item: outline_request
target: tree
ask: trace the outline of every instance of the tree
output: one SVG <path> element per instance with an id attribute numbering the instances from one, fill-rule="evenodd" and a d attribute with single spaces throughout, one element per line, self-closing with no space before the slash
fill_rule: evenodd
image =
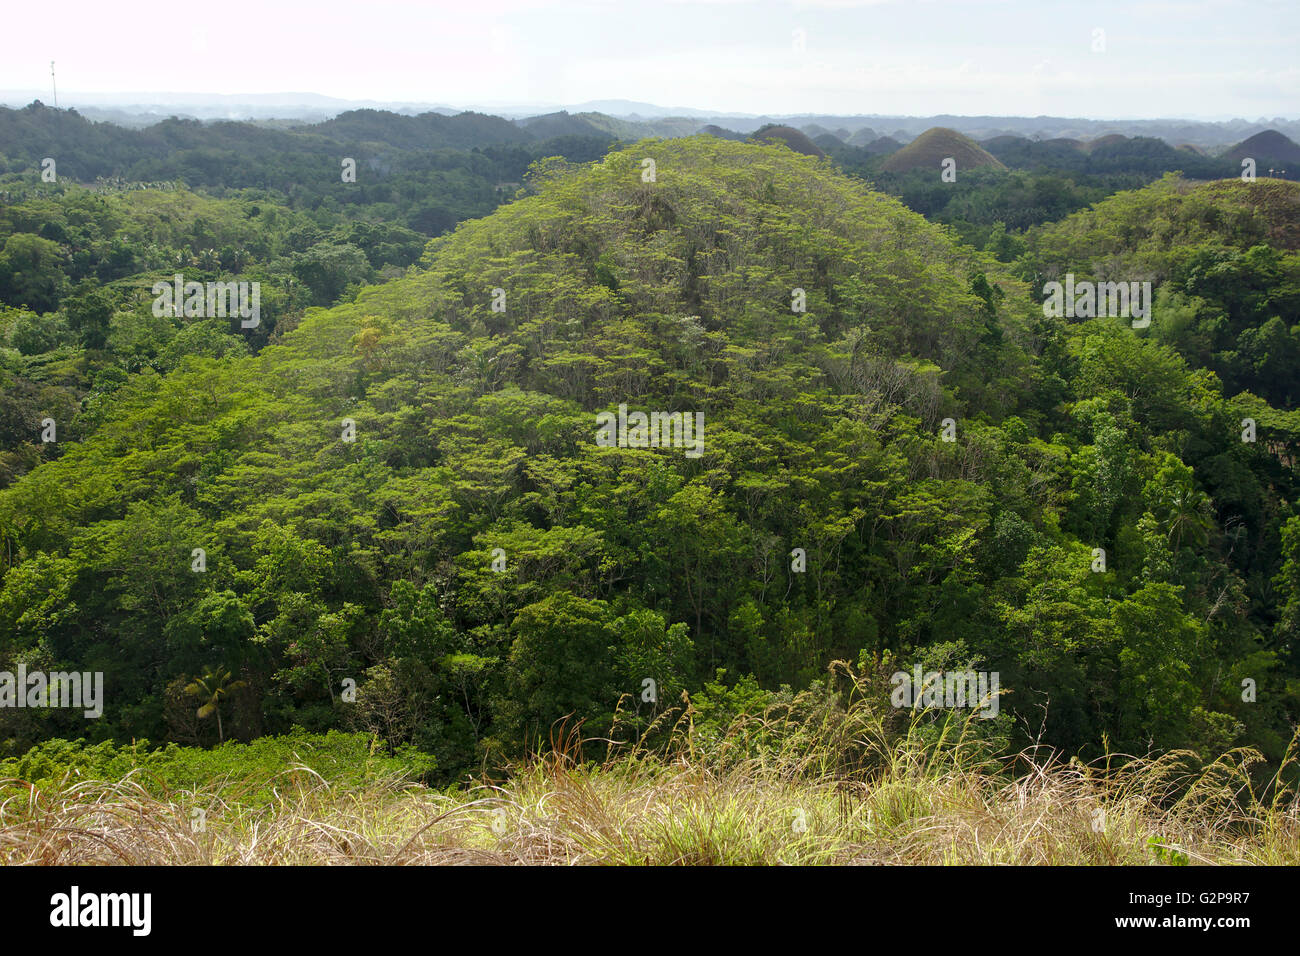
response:
<path id="1" fill-rule="evenodd" d="M 109 296 L 100 288 L 97 279 L 87 279 L 80 283 L 63 303 L 63 308 L 69 327 L 79 336 L 82 346 L 88 349 L 102 349 L 107 341 L 113 313 L 113 305 Z"/>
<path id="2" fill-rule="evenodd" d="M 0 252 L 0 299 L 11 305 L 22 306 L 41 313 L 52 312 L 58 307 L 60 295 L 66 283 L 64 269 L 65 257 L 62 247 L 57 243 L 31 234 L 18 232 L 8 236 Z"/>
<path id="3" fill-rule="evenodd" d="M 350 285 L 367 281 L 371 274 L 370 264 L 363 251 L 350 244 L 344 243 L 323 242 L 296 256 L 293 265 L 293 275 L 313 292 L 313 304 L 324 306 L 336 301 Z"/>
<path id="4" fill-rule="evenodd" d="M 22 312 L 15 323 L 11 341 L 21 354 L 31 356 L 51 351 L 68 340 L 68 329 L 61 316 L 56 313 L 47 313 L 44 317 L 31 312 Z"/>
<path id="5" fill-rule="evenodd" d="M 224 741 L 224 735 L 220 711 L 221 700 L 247 684 L 242 680 L 231 680 L 231 673 L 223 668 L 206 671 L 202 676 L 196 678 L 185 687 L 185 693 L 204 702 L 196 711 L 198 717 L 205 718 L 215 715 L 217 721 L 219 742 Z"/>
<path id="6" fill-rule="evenodd" d="M 604 732 L 617 699 L 612 648 L 617 639 L 606 603 L 559 592 L 520 610 L 511 627 L 514 639 L 510 652 L 506 676 L 507 696 L 497 705 L 510 716 L 520 738 L 541 746 L 557 723 L 569 717 L 575 724 L 585 721 Z"/>

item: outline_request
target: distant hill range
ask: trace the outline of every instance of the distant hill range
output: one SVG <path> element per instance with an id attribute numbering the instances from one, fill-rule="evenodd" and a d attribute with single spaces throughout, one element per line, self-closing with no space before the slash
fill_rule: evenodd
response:
<path id="1" fill-rule="evenodd" d="M 471 111 L 525 123 L 530 119 L 561 114 L 589 119 L 598 115 L 597 127 L 616 120 L 631 124 L 627 131 L 605 130 L 620 138 L 684 135 L 710 125 L 749 135 L 766 125 L 783 125 L 802 130 L 812 140 L 826 132 L 853 146 L 861 146 L 887 135 L 905 144 L 934 126 L 952 129 L 980 143 L 998 136 L 1018 136 L 1033 140 L 1072 139 L 1091 142 L 1110 134 L 1161 139 L 1173 145 L 1190 144 L 1215 155 L 1270 128 L 1293 140 L 1300 140 L 1300 119 L 1266 118 L 1205 121 L 1175 119 L 1103 120 L 1050 116 L 1020 117 L 935 115 L 926 117 L 877 114 L 737 114 L 687 107 L 667 107 L 625 100 L 600 100 L 576 104 L 524 105 L 401 102 L 351 101 L 308 93 L 281 93 L 224 95 L 180 93 L 89 94 L 67 91 L 60 93 L 60 105 L 75 108 L 87 118 L 140 128 L 170 117 L 253 122 L 279 126 L 316 123 L 350 112 L 368 109 L 413 116 L 434 112 L 449 116 Z M 47 96 L 38 90 L 0 90 L 0 105 L 19 107 Z"/>
<path id="2" fill-rule="evenodd" d="M 82 181 L 113 177 L 154 181 L 175 176 L 192 180 L 194 169 L 236 158 L 253 171 L 283 166 L 282 156 L 307 154 L 337 163 L 339 155 L 363 157 L 379 170 L 398 152 L 410 157 L 429 151 L 521 148 L 534 155 L 562 155 L 576 162 L 600 157 L 612 143 L 651 137 L 672 138 L 704 134 L 730 140 L 780 141 L 796 152 L 893 173 L 938 168 L 944 158 L 954 157 L 958 168 L 1050 170 L 1094 174 L 1139 174 L 1153 177 L 1176 169 L 1195 179 L 1213 179 L 1239 174 L 1243 157 L 1255 158 L 1258 174 L 1300 178 L 1300 147 L 1286 131 L 1300 124 L 1256 130 L 1212 148 L 1204 140 L 1225 136 L 1235 124 L 1213 124 L 1213 135 L 1205 134 L 1206 124 L 1166 124 L 1178 145 L 1158 135 L 1117 133 L 1113 126 L 1142 131 L 1158 125 L 1154 120 L 1113 124 L 1036 118 L 1032 123 L 1046 130 L 1082 127 L 1094 135 L 1027 135 L 995 129 L 992 119 L 966 118 L 966 128 L 941 123 L 912 132 L 921 120 L 893 117 L 867 126 L 864 117 L 813 117 L 800 128 L 792 122 L 757 122 L 747 116 L 704 123 L 699 117 L 622 118 L 595 111 L 560 111 L 515 118 L 470 111 L 451 114 L 435 110 L 412 114 L 369 108 L 346 111 L 316 123 L 211 121 L 171 117 L 141 128 L 91 120 L 74 109 L 53 110 L 37 102 L 20 109 L 0 108 L 0 159 L 12 172 L 31 167 L 46 156 L 58 156 L 60 173 Z M 250 175 L 247 181 L 224 174 L 213 179 L 228 185 L 260 185 L 275 177 Z M 997 124 L 1014 127 L 1032 122 L 999 117 Z M 972 136 L 970 128 L 991 128 L 988 136 Z M 1200 142 L 1184 134 L 1200 130 Z"/>
<path id="3" fill-rule="evenodd" d="M 451 116 L 434 113 L 407 116 L 376 110 L 367 109 L 348 112 L 321 123 L 296 129 L 325 137 L 336 142 L 368 142 L 381 143 L 406 149 L 437 148 L 469 149 L 491 143 L 498 144 L 516 143 L 546 138 L 562 134 L 539 129 L 536 133 L 499 117 L 476 113 L 463 113 Z"/>
<path id="4" fill-rule="evenodd" d="M 1188 142 L 1176 146 L 1155 137 L 1128 137 L 1118 134 L 1108 134 L 1090 141 L 1066 139 L 1034 140 L 1013 136 L 997 136 L 981 143 L 987 151 L 1011 168 L 1065 170 L 1083 173 L 1154 172 L 1179 169 L 1191 178 L 1212 179 L 1240 174 L 1240 159 L 1252 157 L 1260 174 L 1273 167 L 1276 176 L 1295 179 L 1300 166 L 1300 146 L 1277 130 L 1267 130 L 1224 150 L 1211 152 Z"/>

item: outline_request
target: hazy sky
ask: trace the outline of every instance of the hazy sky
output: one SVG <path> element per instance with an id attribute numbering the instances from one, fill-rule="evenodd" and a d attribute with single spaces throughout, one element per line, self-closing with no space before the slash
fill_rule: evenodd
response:
<path id="1" fill-rule="evenodd" d="M 350 99 L 487 105 L 568 103 L 611 98 L 747 113 L 829 113 L 1059 115 L 1111 118 L 1176 117 L 1300 117 L 1300 0 L 1091 0 L 572 0 L 434 0 L 422 3 L 393 0 L 222 0 L 216 3 L 70 1 L 53 4 L 21 2 L 6 7 L 0 90 L 49 90 L 49 60 L 56 60 L 59 90 L 97 92 L 165 91 L 220 93 L 311 92 Z"/>

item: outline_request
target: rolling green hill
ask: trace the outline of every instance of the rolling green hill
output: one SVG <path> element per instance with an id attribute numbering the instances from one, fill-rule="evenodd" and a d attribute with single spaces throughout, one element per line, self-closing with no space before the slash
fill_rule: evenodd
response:
<path id="1" fill-rule="evenodd" d="M 1278 759 L 1296 703 L 1283 650 L 1300 609 L 1300 519 L 1291 518 L 1292 478 L 1271 448 L 1239 441 L 1238 413 L 1214 377 L 1120 320 L 1069 323 L 1044 317 L 1037 290 L 892 199 L 789 149 L 703 137 L 638 142 L 582 168 L 551 159 L 533 166 L 527 196 L 428 244 L 417 272 L 308 315 L 278 343 L 243 357 L 189 357 L 170 375 L 144 374 L 123 386 L 100 428 L 0 493 L 0 663 L 104 670 L 109 704 L 93 735 L 212 741 L 182 689 L 196 676 L 238 675 L 223 712 L 228 736 L 355 726 L 431 751 L 447 774 L 544 738 L 558 719 L 581 720 L 598 737 L 621 706 L 645 726 L 686 691 L 704 688 L 722 711 L 780 699 L 781 687 L 808 688 L 838 659 L 874 672 L 917 666 L 998 670 L 1005 691 L 998 719 L 973 722 L 987 740 L 1039 740 L 1075 753 L 1189 746 L 1209 753 L 1247 742 Z M 701 444 L 634 448 L 601 444 L 600 414 L 625 411 L 702 416 Z M 0 713 L 0 737 L 10 749 L 86 728 L 58 711 Z M 1232 527 L 1286 529 L 1241 546 Z M 1262 706 L 1242 702 L 1242 678 L 1258 681 Z M 1206 209 L 1231 212 L 1232 201 L 1210 196 Z"/>
<path id="2" fill-rule="evenodd" d="M 1019 263 L 1023 276 L 1038 284 L 1072 271 L 1078 280 L 1145 279 L 1154 283 L 1160 320 L 1151 334 L 1176 348 L 1190 364 L 1215 371 L 1229 395 L 1244 393 L 1264 397 L 1279 408 L 1294 409 L 1300 402 L 1300 254 L 1300 184 L 1267 178 L 1248 184 L 1235 178 L 1196 185 L 1172 174 L 1144 189 L 1118 194 L 1065 219 L 1029 231 L 1028 250 Z M 1296 436 L 1274 438 L 1292 445 Z"/>

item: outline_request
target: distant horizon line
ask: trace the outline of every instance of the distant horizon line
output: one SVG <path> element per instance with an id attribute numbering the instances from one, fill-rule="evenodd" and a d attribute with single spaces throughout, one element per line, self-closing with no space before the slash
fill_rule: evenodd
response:
<path id="1" fill-rule="evenodd" d="M 91 92 L 71 90 L 59 92 L 59 109 L 91 108 L 130 111 L 143 115 L 175 107 L 257 106 L 261 109 L 293 108 L 345 112 L 358 109 L 381 109 L 396 113 L 407 110 L 469 112 L 525 118 L 563 111 L 600 112 L 613 117 L 649 119 L 700 118 L 775 119 L 797 117 L 863 119 L 923 119 L 949 116 L 964 119 L 1027 119 L 1076 120 L 1088 122 L 1146 122 L 1243 123 L 1292 122 L 1300 120 L 1300 114 L 1253 118 L 1243 115 L 1091 116 L 1043 113 L 855 113 L 806 110 L 755 113 L 742 111 L 681 106 L 667 107 L 618 97 L 569 103 L 535 103 L 487 102 L 462 105 L 420 100 L 347 99 L 309 92 L 240 93 L 236 94 L 154 91 Z M 51 90 L 0 90 L 0 105 L 21 109 L 36 102 L 54 109 Z M 262 116 L 267 119 L 294 117 Z M 609 112 L 626 107 L 627 112 Z"/>

